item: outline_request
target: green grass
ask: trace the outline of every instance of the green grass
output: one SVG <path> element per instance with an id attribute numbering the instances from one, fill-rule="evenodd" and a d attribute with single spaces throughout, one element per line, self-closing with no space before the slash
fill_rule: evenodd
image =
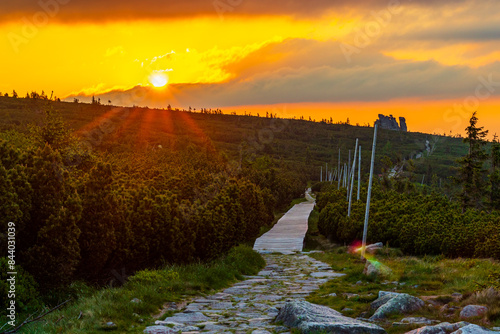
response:
<path id="1" fill-rule="evenodd" d="M 308 219 L 308 230 L 305 237 L 305 242 L 304 251 L 319 250 L 329 250 L 336 246 L 331 243 L 328 239 L 319 233 L 318 227 L 319 211 L 313 210 L 310 215 Z"/>
<path id="2" fill-rule="evenodd" d="M 305 198 L 296 198 L 298 199 L 294 199 L 291 203 L 289 209 L 291 209 L 294 205 L 306 202 L 309 201 Z"/>
<path id="3" fill-rule="evenodd" d="M 457 311 L 448 318 L 439 312 L 439 308 L 448 302 L 450 306 L 463 306 L 477 302 L 490 308 L 487 319 L 473 319 L 468 321 L 485 326 L 500 326 L 500 293 L 484 292 L 485 288 L 499 283 L 491 273 L 500 273 L 500 263 L 489 259 L 446 259 L 440 256 L 436 257 L 409 257 L 403 256 L 396 250 L 385 249 L 373 258 L 392 269 L 392 273 L 386 277 L 368 277 L 362 274 L 364 263 L 360 258 L 359 254 L 349 254 L 346 247 L 338 247 L 332 251 L 312 254 L 315 258 L 331 265 L 334 271 L 347 274 L 346 276 L 330 281 L 308 297 L 308 301 L 318 304 L 326 305 L 351 317 L 368 317 L 374 312 L 370 310 L 370 303 L 376 299 L 379 291 L 393 291 L 408 294 L 419 297 L 426 296 L 432 300 L 436 305 L 432 307 L 426 307 L 412 316 L 422 316 L 432 319 L 451 322 L 460 321 Z M 392 327 L 389 322 L 381 324 L 391 333 L 404 333 L 411 330 L 407 327 L 402 328 Z M 451 299 L 451 293 L 460 293 L 464 297 L 460 300 Z M 398 315 L 393 321 L 402 319 L 405 315 Z M 328 296 L 334 292 L 338 296 Z M 353 311 L 343 311 L 346 307 Z"/>
<path id="4" fill-rule="evenodd" d="M 154 325 L 155 319 L 154 315 L 158 315 L 166 302 L 178 302 L 194 296 L 199 296 L 229 286 L 245 275 L 254 275 L 265 266 L 265 261 L 260 255 L 247 246 L 238 246 L 231 250 L 227 256 L 207 264 L 195 264 L 168 266 L 160 270 L 146 270 L 138 272 L 121 287 L 87 291 L 82 295 L 78 300 L 46 317 L 43 322 L 36 323 L 23 328 L 23 333 L 96 333 L 112 331 L 118 333 L 141 333 L 145 326 Z M 116 324 L 116 328 L 110 328 L 106 325 L 107 321 Z M 139 303 L 130 302 L 135 298 L 140 299 Z M 171 311 L 164 314 L 161 319 L 172 313 Z"/>

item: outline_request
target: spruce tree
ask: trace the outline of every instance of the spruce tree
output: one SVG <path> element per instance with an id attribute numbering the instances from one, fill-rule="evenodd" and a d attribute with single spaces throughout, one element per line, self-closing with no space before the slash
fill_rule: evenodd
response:
<path id="1" fill-rule="evenodd" d="M 80 276 L 89 279 L 97 278 L 104 268 L 110 255 L 116 247 L 116 237 L 115 232 L 116 226 L 120 220 L 120 216 L 117 210 L 118 205 L 117 200 L 112 188 L 113 176 L 110 164 L 98 163 L 96 167 L 91 170 L 83 190 L 83 207 L 82 218 L 78 223 L 81 233 L 79 240 L 82 258 L 80 263 L 78 272 Z"/>
<path id="2" fill-rule="evenodd" d="M 490 187 L 490 197 L 489 202 L 491 209 L 496 210 L 500 210 L 500 143 L 497 136 L 495 134 L 492 146 L 491 155 L 491 172 L 489 177 Z"/>
<path id="3" fill-rule="evenodd" d="M 464 139 L 464 143 L 468 143 L 469 151 L 467 155 L 457 161 L 461 165 L 458 169 L 457 181 L 462 187 L 459 196 L 464 211 L 468 208 L 481 208 L 485 185 L 485 172 L 483 165 L 488 156 L 485 150 L 486 141 L 485 138 L 489 132 L 482 127 L 477 127 L 478 120 L 477 116 L 477 112 L 474 112 L 469 121 L 469 125 L 466 129 L 467 136 Z"/>

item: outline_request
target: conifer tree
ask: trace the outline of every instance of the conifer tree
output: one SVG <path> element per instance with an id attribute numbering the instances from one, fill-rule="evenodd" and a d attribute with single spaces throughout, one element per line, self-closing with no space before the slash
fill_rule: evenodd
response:
<path id="1" fill-rule="evenodd" d="M 78 224 L 81 231 L 79 242 L 81 250 L 82 260 L 79 266 L 79 272 L 82 277 L 89 278 L 94 278 L 98 276 L 106 264 L 110 255 L 116 247 L 116 237 L 115 232 L 116 226 L 120 218 L 117 208 L 117 201 L 112 188 L 113 176 L 111 168 L 109 164 L 99 163 L 96 167 L 91 170 L 88 180 L 83 191 L 83 211 L 82 218 Z"/>
<path id="2" fill-rule="evenodd" d="M 491 172 L 489 177 L 490 187 L 490 196 L 489 203 L 491 208 L 495 210 L 500 210 L 500 143 L 497 136 L 495 135 L 492 145 L 491 156 Z"/>
<path id="3" fill-rule="evenodd" d="M 469 151 L 467 155 L 457 161 L 459 164 L 457 181 L 462 187 L 461 191 L 459 195 L 463 210 L 474 207 L 479 208 L 482 206 L 482 199 L 484 191 L 485 181 L 485 172 L 483 165 L 487 157 L 485 150 L 487 131 L 482 127 L 477 126 L 478 121 L 477 112 L 474 112 L 469 121 L 469 125 L 466 129 L 467 136 L 464 139 L 464 143 L 468 143 Z"/>

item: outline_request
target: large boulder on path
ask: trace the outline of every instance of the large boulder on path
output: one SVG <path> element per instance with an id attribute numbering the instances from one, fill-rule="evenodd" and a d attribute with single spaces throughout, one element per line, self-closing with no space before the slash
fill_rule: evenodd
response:
<path id="1" fill-rule="evenodd" d="M 392 314 L 399 314 L 403 313 L 407 314 L 415 312 L 421 309 L 425 304 L 422 300 L 416 297 L 407 294 L 401 293 L 391 298 L 385 303 L 378 308 L 370 319 L 370 320 L 375 321 L 384 319 L 388 316 Z"/>
<path id="2" fill-rule="evenodd" d="M 304 301 L 293 301 L 287 303 L 281 308 L 275 322 L 281 322 L 288 327 L 297 328 L 303 333 L 323 332 L 339 334 L 379 334 L 386 333 L 384 329 L 374 324 L 364 322 L 344 316 L 340 313 L 328 307 L 314 304 Z"/>

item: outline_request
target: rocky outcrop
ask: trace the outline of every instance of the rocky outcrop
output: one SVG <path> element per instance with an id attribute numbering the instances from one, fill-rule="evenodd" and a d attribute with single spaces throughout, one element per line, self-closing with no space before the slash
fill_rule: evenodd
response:
<path id="1" fill-rule="evenodd" d="M 415 312 L 421 309 L 425 304 L 422 300 L 416 297 L 406 294 L 402 293 L 400 294 L 395 294 L 391 296 L 393 298 L 388 298 L 387 295 L 381 298 L 389 299 L 379 307 L 377 309 L 373 315 L 369 320 L 375 321 L 384 319 L 388 316 L 392 314 L 410 313 Z"/>
<path id="2" fill-rule="evenodd" d="M 408 131 L 406 121 L 404 117 L 399 117 L 400 125 L 400 130 L 404 132 L 407 132 Z"/>
<path id="3" fill-rule="evenodd" d="M 399 131 L 400 129 L 399 125 L 396 120 L 392 115 L 388 116 L 382 115 L 384 114 L 378 114 L 379 118 L 375 123 L 376 125 L 377 123 L 379 127 L 383 129 L 394 130 Z"/>
<path id="4" fill-rule="evenodd" d="M 386 333 L 384 329 L 374 324 L 364 322 L 344 316 L 340 313 L 328 307 L 317 305 L 304 301 L 294 301 L 286 303 L 277 316 L 276 322 L 281 322 L 288 327 L 297 328 L 303 333 L 324 332 L 334 333 L 371 334 Z"/>
<path id="5" fill-rule="evenodd" d="M 385 129 L 398 131 L 402 131 L 406 132 L 407 128 L 406 121 L 404 117 L 399 118 L 401 126 L 399 125 L 397 121 L 393 116 L 393 115 L 386 116 L 382 114 L 379 114 L 379 119 L 375 122 L 380 128 Z"/>

